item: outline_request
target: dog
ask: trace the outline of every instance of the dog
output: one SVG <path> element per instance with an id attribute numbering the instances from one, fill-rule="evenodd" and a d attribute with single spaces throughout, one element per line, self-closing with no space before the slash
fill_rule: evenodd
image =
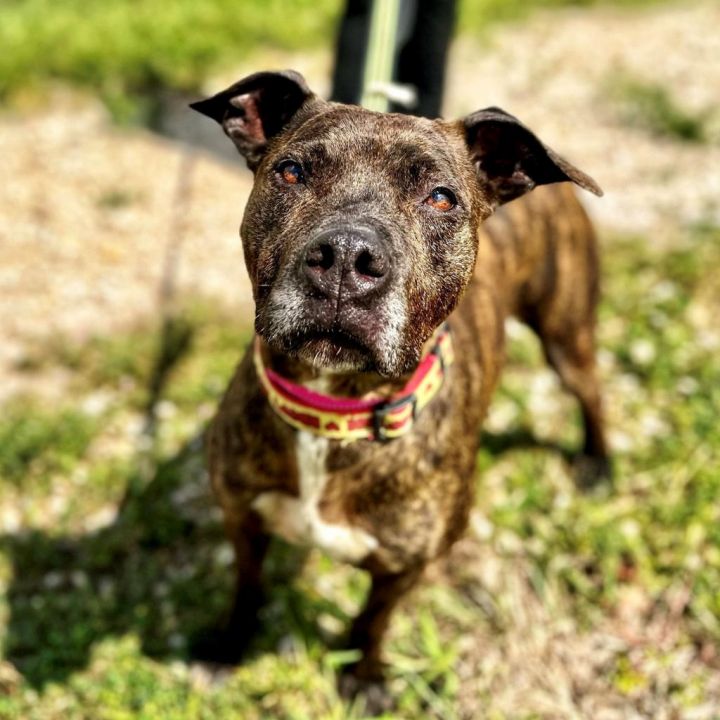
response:
<path id="1" fill-rule="evenodd" d="M 580 403 L 586 433 L 580 462 L 587 480 L 607 475 L 610 469 L 594 355 L 595 308 L 598 296 L 598 261 L 594 231 L 571 185 L 602 195 L 595 181 L 548 148 L 516 118 L 498 108 L 486 108 L 455 122 L 375 112 L 319 99 L 296 71 L 257 73 L 190 107 L 220 123 L 255 175 L 240 230 L 256 305 L 255 338 L 228 387 L 207 436 L 210 476 L 236 556 L 237 588 L 221 656 L 238 660 L 256 627 L 261 600 L 261 567 L 271 533 L 321 550 L 370 572 L 372 581 L 366 605 L 352 624 L 346 646 L 361 651 L 360 659 L 342 671 L 339 688 L 349 696 L 383 687 L 382 640 L 396 604 L 419 581 L 427 564 L 447 552 L 464 531 L 472 504 L 478 434 L 503 364 L 505 318 L 515 314 L 537 332 L 548 361 Z"/>

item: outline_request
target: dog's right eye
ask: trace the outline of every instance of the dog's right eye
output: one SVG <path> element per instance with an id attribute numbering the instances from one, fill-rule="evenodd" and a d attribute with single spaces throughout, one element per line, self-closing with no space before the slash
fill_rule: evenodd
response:
<path id="1" fill-rule="evenodd" d="M 436 187 L 425 200 L 424 202 L 432 207 L 436 210 L 442 212 L 447 212 L 452 209 L 457 205 L 457 200 L 454 194 L 449 189 L 442 187 Z"/>
<path id="2" fill-rule="evenodd" d="M 283 160 L 275 168 L 276 173 L 281 181 L 290 185 L 295 185 L 304 182 L 304 178 L 302 168 L 297 162 L 290 160 Z"/>

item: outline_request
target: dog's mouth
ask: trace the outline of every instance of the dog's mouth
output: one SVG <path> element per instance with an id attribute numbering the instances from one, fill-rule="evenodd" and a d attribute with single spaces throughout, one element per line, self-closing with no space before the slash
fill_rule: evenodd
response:
<path id="1" fill-rule="evenodd" d="M 381 302 L 375 302 L 364 306 L 348 302 L 342 303 L 309 297 L 292 285 L 275 290 L 266 301 L 259 302 L 256 311 L 256 330 L 275 351 L 285 354 L 315 368 L 336 373 L 357 372 L 376 372 L 384 376 L 397 375 L 403 360 L 400 351 L 406 314 L 404 304 L 397 292 L 384 295 Z"/>
<path id="2" fill-rule="evenodd" d="M 303 332 L 295 332 L 283 339 L 283 351 L 317 368 L 339 371 L 364 371 L 372 369 L 375 363 L 373 349 L 364 341 L 355 335 L 343 329 L 336 328 L 328 330 L 311 330 Z"/>

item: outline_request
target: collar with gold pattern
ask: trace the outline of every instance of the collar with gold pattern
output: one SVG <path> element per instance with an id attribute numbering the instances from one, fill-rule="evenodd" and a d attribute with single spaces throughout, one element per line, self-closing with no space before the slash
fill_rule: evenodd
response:
<path id="1" fill-rule="evenodd" d="M 368 440 L 387 441 L 407 434 L 411 429 L 419 412 L 433 399 L 442 386 L 447 368 L 455 360 L 449 328 L 445 326 L 441 329 L 431 350 L 424 358 L 403 388 L 388 398 L 356 399 L 322 394 L 286 379 L 265 365 L 261 356 L 259 337 L 255 340 L 254 359 L 256 372 L 271 407 L 283 420 L 296 429 L 305 430 L 319 436 L 343 441 Z"/>

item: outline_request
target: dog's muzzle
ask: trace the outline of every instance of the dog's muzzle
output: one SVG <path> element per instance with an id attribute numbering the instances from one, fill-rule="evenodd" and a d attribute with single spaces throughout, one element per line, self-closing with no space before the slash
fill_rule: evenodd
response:
<path id="1" fill-rule="evenodd" d="M 318 367 L 338 371 L 376 371 L 386 375 L 405 374 L 400 364 L 403 332 L 407 315 L 401 279 L 403 267 L 394 259 L 389 238 L 368 224 L 354 223 L 322 228 L 299 248 L 292 261 L 273 288 L 266 305 L 260 307 L 256 325 L 258 332 L 274 348 Z"/>

